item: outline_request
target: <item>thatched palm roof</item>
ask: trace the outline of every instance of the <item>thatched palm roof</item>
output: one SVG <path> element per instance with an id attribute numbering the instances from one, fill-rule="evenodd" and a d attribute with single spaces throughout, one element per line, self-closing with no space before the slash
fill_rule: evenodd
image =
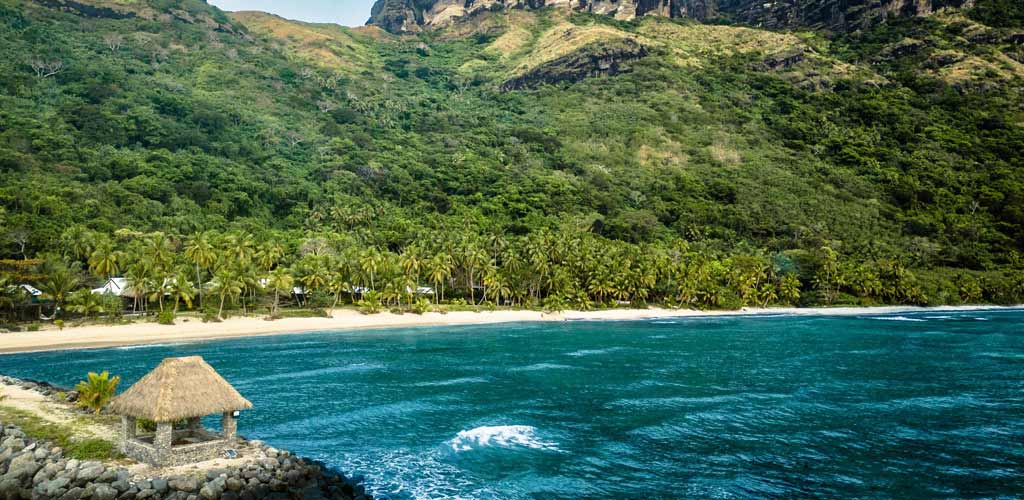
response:
<path id="1" fill-rule="evenodd" d="M 252 408 L 252 404 L 243 397 L 200 356 L 165 359 L 153 370 L 110 402 L 110 410 L 117 414 L 146 419 L 156 422 L 173 422 L 189 418 Z"/>

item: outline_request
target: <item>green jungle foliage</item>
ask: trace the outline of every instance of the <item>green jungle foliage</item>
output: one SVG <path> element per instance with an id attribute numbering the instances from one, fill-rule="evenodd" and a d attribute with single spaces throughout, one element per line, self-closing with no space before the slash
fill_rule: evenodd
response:
<path id="1" fill-rule="evenodd" d="M 352 301 L 369 313 L 390 305 L 424 308 L 408 290 L 424 284 L 470 302 L 563 309 L 655 301 L 698 308 L 777 304 L 1021 302 L 1024 295 L 1024 151 L 1023 50 L 1012 29 L 1020 25 L 1017 2 L 983 1 L 965 16 L 897 20 L 850 35 L 792 34 L 806 60 L 787 70 L 766 69 L 775 46 L 733 51 L 651 33 L 705 29 L 693 23 L 650 18 L 629 22 L 541 11 L 519 26 L 486 12 L 464 25 L 469 34 L 445 31 L 398 38 L 370 30 L 300 31 L 310 26 L 281 21 L 269 32 L 258 18 L 233 18 L 199 1 L 90 2 L 122 9 L 89 13 L 55 10 L 31 1 L 0 0 L 0 258 L 0 308 L 10 319 L 51 319 L 59 314 L 116 315 L 125 304 L 75 291 L 126 275 L 134 290 L 130 308 L 152 312 L 202 306 L 206 320 L 223 318 L 227 309 L 266 306 L 274 317 L 282 300 L 317 309 Z M 557 50 L 541 37 L 559 25 L 657 42 L 626 73 L 503 92 L 500 83 Z M 37 311 L 17 286 L 25 274 L 45 294 Z M 334 35 L 351 59 L 327 58 Z M 525 43 L 511 46 L 501 34 L 521 30 Z M 710 54 L 696 64 L 681 62 L 687 51 Z M 746 30 L 745 35 L 776 41 L 775 33 Z M 309 292 L 293 298 L 292 284 Z M 1009 3 L 1006 17 L 992 13 Z M 492 21 L 497 29 L 471 29 Z"/>

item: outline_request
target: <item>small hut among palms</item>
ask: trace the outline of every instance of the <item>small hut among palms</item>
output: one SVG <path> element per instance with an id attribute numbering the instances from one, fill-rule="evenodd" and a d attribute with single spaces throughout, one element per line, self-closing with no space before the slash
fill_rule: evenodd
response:
<path id="1" fill-rule="evenodd" d="M 179 465 L 213 459 L 223 455 L 230 448 L 237 429 L 236 419 L 238 411 L 252 408 L 252 404 L 243 397 L 200 356 L 165 358 L 158 366 L 110 403 L 111 411 L 122 416 L 121 452 L 141 462 L 162 466 Z M 222 413 L 222 432 L 217 434 L 203 428 L 200 421 L 203 416 Z M 145 435 L 137 433 L 137 419 L 146 419 L 156 424 L 155 433 Z"/>

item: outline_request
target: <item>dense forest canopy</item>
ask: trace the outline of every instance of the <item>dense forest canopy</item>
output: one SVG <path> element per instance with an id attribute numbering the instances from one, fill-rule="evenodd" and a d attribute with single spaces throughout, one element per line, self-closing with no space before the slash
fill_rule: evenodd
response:
<path id="1" fill-rule="evenodd" d="M 496 268 L 505 262 L 489 241 L 496 237 L 526 246 L 531 238 L 585 240 L 610 252 L 702 255 L 715 260 L 756 256 L 781 279 L 791 272 L 808 291 L 831 258 L 876 269 L 913 270 L 922 281 L 915 294 L 878 301 L 959 302 L 960 280 L 985 288 L 970 300 L 1020 302 L 1024 214 L 1024 29 L 1019 1 L 979 0 L 973 10 L 944 10 L 927 17 L 894 18 L 857 32 L 772 31 L 667 18 L 625 20 L 554 10 L 482 12 L 447 27 L 399 37 L 373 27 L 354 29 L 292 22 L 261 13 L 227 14 L 198 0 L 72 1 L 0 0 L 0 256 L 12 260 L 60 255 L 84 270 L 98 246 L 126 250 L 160 232 L 178 253 L 200 232 L 243 234 L 285 246 L 272 267 L 298 265 L 310 252 L 310 242 L 326 241 L 336 256 L 356 247 L 398 255 L 410 247 L 457 255 L 459 246 L 437 242 L 439 235 L 487 249 Z M 69 243 L 88 233 L 88 253 Z"/>

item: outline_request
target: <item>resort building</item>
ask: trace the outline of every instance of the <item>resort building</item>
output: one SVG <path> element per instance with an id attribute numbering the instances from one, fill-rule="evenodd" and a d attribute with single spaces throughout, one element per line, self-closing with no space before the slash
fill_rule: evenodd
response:
<path id="1" fill-rule="evenodd" d="M 198 462 L 231 455 L 237 427 L 236 419 L 240 410 L 251 409 L 253 405 L 242 396 L 200 356 L 165 358 L 158 366 L 110 403 L 110 410 L 122 417 L 121 452 L 135 460 L 157 466 L 172 466 Z M 203 428 L 200 418 L 212 414 L 221 414 L 222 431 L 218 434 Z M 155 426 L 155 432 L 142 434 L 138 431 L 140 418 Z"/>

